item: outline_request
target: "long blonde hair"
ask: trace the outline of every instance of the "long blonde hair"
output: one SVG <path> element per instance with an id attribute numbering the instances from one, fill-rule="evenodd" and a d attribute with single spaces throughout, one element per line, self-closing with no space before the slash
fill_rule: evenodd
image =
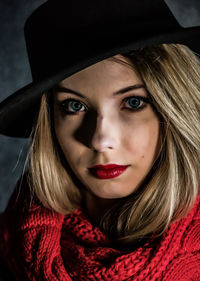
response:
<path id="1" fill-rule="evenodd" d="M 183 217 L 192 207 L 199 192 L 200 172 L 200 73 L 200 64 L 197 57 L 188 47 L 178 44 L 164 44 L 162 45 L 142 48 L 122 55 L 130 59 L 133 64 L 132 67 L 137 70 L 144 82 L 153 102 L 153 107 L 159 116 L 161 127 L 161 144 L 162 148 L 154 165 L 138 190 L 125 198 L 121 198 L 103 217 L 99 226 L 116 244 L 129 248 L 138 240 L 149 237 L 153 234 L 160 235 L 176 220 Z M 30 136 L 32 140 L 28 156 L 29 160 L 28 176 L 30 188 L 36 195 L 43 205 L 56 211 L 65 214 L 72 212 L 80 204 L 82 199 L 79 189 L 72 180 L 63 162 L 63 156 L 53 132 L 51 116 L 51 109 L 46 93 L 42 96 L 39 116 Z"/>

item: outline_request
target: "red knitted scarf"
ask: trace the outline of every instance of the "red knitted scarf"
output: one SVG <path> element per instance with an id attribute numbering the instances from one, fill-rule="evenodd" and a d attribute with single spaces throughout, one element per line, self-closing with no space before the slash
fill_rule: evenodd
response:
<path id="1" fill-rule="evenodd" d="M 99 228 L 93 226 L 89 218 L 80 206 L 73 214 L 65 216 L 51 211 L 43 207 L 39 207 L 30 209 L 25 218 L 16 219 L 20 216 L 15 214 L 11 207 L 7 209 L 6 215 L 7 219 L 2 231 L 4 241 L 0 240 L 0 250 L 4 255 L 4 259 L 19 281 L 26 280 L 64 281 L 73 280 L 108 280 L 117 281 L 121 280 L 144 281 L 150 280 L 159 281 L 187 281 L 191 280 L 196 281 L 200 281 L 200 196 L 199 196 L 194 207 L 186 217 L 172 224 L 163 237 L 156 242 L 151 244 L 147 243 L 140 247 L 130 253 L 126 253 L 109 247 L 109 241 Z"/>

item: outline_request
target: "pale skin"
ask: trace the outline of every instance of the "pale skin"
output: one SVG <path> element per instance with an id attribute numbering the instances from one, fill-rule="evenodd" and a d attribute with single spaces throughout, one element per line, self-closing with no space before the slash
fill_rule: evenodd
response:
<path id="1" fill-rule="evenodd" d="M 137 97 L 143 97 L 148 98 L 149 96 L 139 75 L 131 68 L 116 62 L 106 59 L 83 70 L 67 78 L 59 83 L 59 87 L 54 96 L 54 118 L 55 132 L 59 143 L 66 159 L 77 178 L 82 182 L 85 187 L 83 194 L 86 211 L 92 220 L 97 224 L 108 206 L 112 206 L 113 202 L 120 198 L 127 196 L 134 192 L 151 169 L 157 155 L 159 139 L 159 121 L 158 117 L 150 104 L 143 101 Z M 99 179 L 95 177 L 89 172 L 88 167 L 100 164 L 109 164 L 111 163 L 123 165 L 128 165 L 127 170 L 118 177 L 111 179 Z M 133 85 L 135 89 L 116 94 L 120 90 Z M 59 104 L 67 99 L 71 99 L 64 104 L 65 111 Z M 128 60 L 119 55 L 115 56 L 128 62 Z M 70 93 L 67 89 L 75 91 L 77 93 Z M 133 107 L 130 101 L 135 102 Z M 75 94 L 80 92 L 81 96 Z M 131 97 L 136 97 L 133 101 Z"/>

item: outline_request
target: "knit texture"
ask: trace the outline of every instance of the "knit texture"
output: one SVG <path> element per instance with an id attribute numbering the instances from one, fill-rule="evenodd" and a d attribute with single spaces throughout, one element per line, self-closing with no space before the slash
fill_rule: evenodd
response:
<path id="1" fill-rule="evenodd" d="M 145 281 L 149 280 L 153 281 L 200 281 L 200 197 L 199 195 L 192 210 L 182 219 L 172 224 L 162 238 L 141 246 L 129 253 L 117 250 L 109 246 L 110 242 L 104 233 L 97 227 L 93 226 L 89 218 L 80 206 L 75 212 L 65 216 L 45 208 L 39 205 L 34 205 L 27 211 L 23 213 L 23 208 L 19 209 L 19 204 L 14 206 L 10 202 L 4 215 L 4 221 L 1 227 L 0 244 L 0 252 L 7 264 L 18 280 L 51 281 L 91 280 L 93 281 L 108 280 L 117 281 L 121 280 L 136 281 Z"/>

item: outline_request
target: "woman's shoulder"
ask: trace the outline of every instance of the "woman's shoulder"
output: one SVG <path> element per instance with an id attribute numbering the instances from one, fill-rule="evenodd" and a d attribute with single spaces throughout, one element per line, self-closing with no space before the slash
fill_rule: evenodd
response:
<path id="1" fill-rule="evenodd" d="M 183 218 L 176 221 L 172 224 L 163 236 L 156 251 L 155 255 L 151 262 L 153 265 L 156 261 L 155 269 L 159 264 L 159 268 L 163 268 L 161 273 L 162 277 L 161 281 L 169 281 L 174 280 L 179 281 L 200 280 L 200 196 L 198 196 L 194 205 L 190 212 Z"/>
<path id="2" fill-rule="evenodd" d="M 33 270 L 29 266 L 38 266 L 39 269 L 43 264 L 43 258 L 49 262 L 50 256 L 45 255 L 45 257 L 39 255 L 44 247 L 48 253 L 52 253 L 54 256 L 59 252 L 60 244 L 59 242 L 62 225 L 65 216 L 43 206 L 34 200 L 30 204 L 30 197 L 26 203 L 29 194 L 27 186 L 21 186 L 19 190 L 19 184 L 17 184 L 0 221 L 0 253 L 2 253 L 2 258 L 7 267 L 14 273 L 19 276 L 18 280 L 27 280 L 24 276 L 28 276 Z M 38 252 L 37 259 L 35 260 L 35 252 Z M 53 243 L 54 249 L 51 248 Z M 31 264 L 30 260 L 34 260 Z M 8 273 L 4 270 L 6 275 Z"/>
<path id="3" fill-rule="evenodd" d="M 172 230 L 171 234 L 173 238 L 171 242 L 168 246 L 173 248 L 173 255 L 169 261 L 163 274 L 163 281 L 175 280 L 178 281 L 187 281 L 192 280 L 196 281 L 200 280 L 200 196 L 198 196 L 195 204 L 191 211 L 186 215 L 186 217 L 176 222 L 172 226 Z"/>
<path id="4" fill-rule="evenodd" d="M 168 231 L 164 234 L 162 247 L 165 245 L 165 250 L 168 249 L 167 253 L 170 252 L 175 260 L 179 257 L 184 261 L 186 256 L 194 253 L 195 257 L 200 261 L 200 194 L 196 199 L 195 203 L 192 208 L 186 216 L 176 221 L 169 227 Z"/>
<path id="5" fill-rule="evenodd" d="M 199 195 L 196 200 L 194 207 L 192 209 L 188 214 L 183 220 L 183 227 L 185 227 L 185 230 L 183 234 L 182 250 L 186 252 L 190 253 L 197 252 L 195 253 L 199 255 L 199 260 L 200 258 L 200 195 Z"/>

